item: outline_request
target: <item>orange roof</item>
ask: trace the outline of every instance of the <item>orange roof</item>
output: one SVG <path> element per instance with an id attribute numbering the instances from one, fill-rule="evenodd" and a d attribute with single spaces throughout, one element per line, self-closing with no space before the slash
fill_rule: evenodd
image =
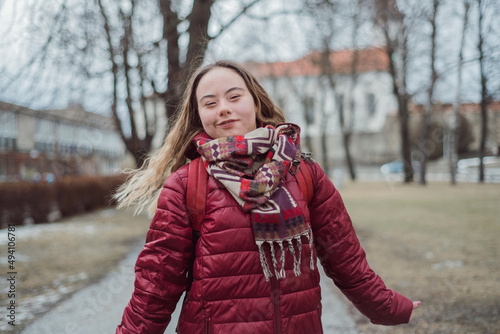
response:
<path id="1" fill-rule="evenodd" d="M 269 77 L 281 77 L 286 76 L 290 77 L 301 76 L 318 76 L 322 74 L 321 64 L 323 56 L 321 52 L 317 51 L 297 60 L 289 62 L 259 63 L 255 63 L 251 62 L 245 63 L 245 67 L 258 78 Z M 378 48 L 368 48 L 366 49 L 357 50 L 358 58 L 356 69 L 356 73 L 376 71 L 388 71 L 389 67 L 389 60 L 384 49 Z M 339 51 L 334 51 L 330 52 L 329 57 L 330 68 L 329 72 L 339 74 L 350 74 L 352 70 L 352 65 L 354 58 L 355 50 L 343 50 Z"/>
<path id="2" fill-rule="evenodd" d="M 478 113 L 481 112 L 481 105 L 478 103 L 463 103 L 465 104 L 461 104 L 461 111 L 464 112 L 470 112 L 474 113 L 474 112 Z M 500 101 L 492 101 L 487 104 L 487 110 L 491 112 L 500 112 Z M 446 105 L 445 107 L 445 111 L 452 112 L 452 105 Z"/>
<path id="3" fill-rule="evenodd" d="M 479 113 L 481 110 L 481 105 L 478 103 L 462 103 L 460 106 L 460 112 L 465 113 Z M 449 113 L 453 112 L 453 105 L 449 103 L 436 103 L 436 112 L 440 112 Z M 500 101 L 493 101 L 487 104 L 487 109 L 490 112 L 500 112 Z M 410 113 L 423 113 L 425 110 L 425 106 L 421 104 L 416 105 L 411 105 L 409 109 Z"/>

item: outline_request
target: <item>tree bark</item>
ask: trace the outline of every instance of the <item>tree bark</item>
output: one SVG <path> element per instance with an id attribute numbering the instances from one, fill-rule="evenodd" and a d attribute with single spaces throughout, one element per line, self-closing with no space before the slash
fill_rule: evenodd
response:
<path id="1" fill-rule="evenodd" d="M 146 130 L 144 138 L 138 138 L 137 123 L 135 117 L 135 112 L 132 101 L 131 81 L 130 74 L 131 68 L 128 57 L 130 49 L 130 44 L 133 40 L 133 28 L 131 19 L 134 12 L 134 7 L 132 7 L 130 14 L 127 15 L 120 10 L 120 17 L 124 31 L 120 44 L 121 56 L 123 60 L 122 67 L 117 61 L 117 52 L 113 44 L 111 34 L 111 28 L 109 24 L 109 19 L 101 0 L 99 0 L 98 5 L 104 21 L 104 26 L 108 50 L 110 54 L 110 59 L 112 64 L 113 84 L 113 100 L 111 108 L 116 127 L 124 143 L 127 150 L 131 153 L 134 158 L 137 168 L 141 167 L 145 159 L 148 152 L 150 152 L 153 135 Z M 125 100 L 125 104 L 130 123 L 131 135 L 127 137 L 124 132 L 122 123 L 118 114 L 118 82 L 120 74 L 123 74 L 126 93 Z M 147 119 L 145 119 L 145 126 L 147 129 Z M 121 67 L 123 72 L 119 72 Z M 134 1 L 131 6 L 134 6 Z"/>
<path id="2" fill-rule="evenodd" d="M 431 76 L 428 90 L 427 103 L 425 109 L 425 113 L 423 117 L 421 138 L 420 143 L 421 158 L 420 165 L 420 185 L 426 185 L 426 181 L 427 163 L 430 152 L 428 152 L 429 131 L 434 104 L 433 103 L 434 88 L 438 77 L 435 64 L 436 54 L 437 23 L 436 19 L 439 6 L 439 0 L 433 0 L 432 16 L 430 21 L 432 30 L 431 35 Z"/>
<path id="3" fill-rule="evenodd" d="M 483 21 L 482 0 L 478 0 L 478 22 L 479 40 L 478 44 L 479 58 L 480 71 L 481 83 L 481 101 L 480 105 L 481 111 L 481 133 L 479 155 L 480 160 L 479 171 L 479 182 L 484 184 L 485 180 L 484 161 L 483 162 L 486 151 L 486 142 L 488 133 L 488 129 L 487 125 L 488 121 L 487 107 L 489 99 L 487 88 L 487 78 L 485 73 L 484 64 L 485 53 L 483 47 L 484 43 L 483 26 Z"/>
<path id="4" fill-rule="evenodd" d="M 346 162 L 352 182 L 356 180 L 356 174 L 353 160 L 350 148 L 351 138 L 354 124 L 355 106 L 354 91 L 357 84 L 358 74 L 359 53 L 358 46 L 358 35 L 360 22 L 359 15 L 359 9 L 358 9 L 353 18 L 354 25 L 353 30 L 352 39 L 351 41 L 354 49 L 352 62 L 351 63 L 351 81 L 349 97 L 350 102 L 349 105 L 349 120 L 348 124 L 341 124 L 343 135 L 343 143 Z M 362 0 L 358 0 L 357 3 L 358 8 L 362 7 Z M 341 122 L 345 123 L 344 116 Z"/>
<path id="5" fill-rule="evenodd" d="M 461 102 L 462 80 L 463 54 L 465 43 L 465 36 L 467 29 L 468 16 L 470 5 L 469 0 L 464 0 L 464 11 L 461 42 L 458 63 L 458 67 L 457 90 L 455 100 L 453 104 L 453 113 L 450 124 L 449 147 L 449 157 L 450 181 L 452 185 L 456 185 L 456 171 L 458 159 L 457 131 L 459 119 L 459 115 Z"/>
<path id="6" fill-rule="evenodd" d="M 391 47 L 387 47 L 386 49 L 390 62 L 389 61 L 391 75 L 393 84 L 393 92 L 397 98 L 398 108 L 398 113 L 400 124 L 401 152 L 401 154 L 404 166 L 404 182 L 409 183 L 413 182 L 413 168 L 411 162 L 411 154 L 409 134 L 409 117 L 408 106 L 409 98 L 406 93 L 406 91 L 400 92 L 399 86 L 397 82 L 397 77 L 394 60 L 393 59 L 394 51 Z"/>
<path id="7" fill-rule="evenodd" d="M 389 61 L 389 69 L 392 80 L 393 92 L 396 97 L 398 105 L 398 113 L 400 124 L 401 150 L 401 156 L 404 166 L 404 183 L 409 183 L 413 182 L 413 170 L 411 162 L 411 154 L 409 134 L 409 124 L 408 105 L 410 97 L 407 92 L 406 84 L 407 76 L 407 61 L 408 51 L 407 47 L 408 41 L 407 32 L 404 24 L 403 15 L 399 10 L 393 0 L 377 0 L 377 8 L 376 21 L 383 33 L 386 44 L 386 51 Z M 400 55 L 401 67 L 398 71 L 396 67 L 396 48 Z M 395 38 L 391 36 L 391 30 L 396 23 L 398 26 Z"/>

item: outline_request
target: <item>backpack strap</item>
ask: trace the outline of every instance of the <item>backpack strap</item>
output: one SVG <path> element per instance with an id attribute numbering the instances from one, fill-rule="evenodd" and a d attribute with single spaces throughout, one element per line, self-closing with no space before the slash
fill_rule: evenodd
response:
<path id="1" fill-rule="evenodd" d="M 191 226 L 194 230 L 199 231 L 201 226 L 201 223 L 205 215 L 205 208 L 207 188 L 208 173 L 204 166 L 203 160 L 199 157 L 189 163 L 188 171 L 188 175 L 186 199 L 186 205 Z"/>
<path id="2" fill-rule="evenodd" d="M 300 163 L 299 168 L 295 176 L 301 190 L 305 198 L 308 205 L 311 203 L 313 197 L 314 187 L 312 178 L 309 169 L 305 164 L 305 162 L 302 158 Z"/>
<path id="3" fill-rule="evenodd" d="M 208 174 L 204 166 L 203 160 L 199 157 L 190 162 L 188 169 L 188 175 L 186 199 L 186 205 L 191 226 L 195 231 L 199 231 L 201 227 L 201 223 L 205 215 L 205 210 Z M 301 159 L 298 170 L 294 175 L 305 198 L 308 204 L 311 203 L 313 195 L 313 181 L 309 169 L 305 164 L 304 160 Z"/>

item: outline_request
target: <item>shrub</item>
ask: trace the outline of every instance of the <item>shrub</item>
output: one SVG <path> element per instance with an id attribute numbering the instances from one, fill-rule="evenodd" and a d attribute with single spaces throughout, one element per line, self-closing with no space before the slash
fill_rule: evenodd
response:
<path id="1" fill-rule="evenodd" d="M 99 177 L 91 176 L 69 176 L 50 184 L 44 183 L 19 182 L 11 183 L 0 183 L 0 224 L 2 228 L 8 224 L 21 225 L 26 218 L 32 218 L 34 223 L 42 223 L 48 221 L 48 215 L 55 209 L 59 210 L 62 216 L 69 216 L 93 210 L 102 207 L 113 204 L 111 200 L 111 194 L 125 179 L 125 175 L 118 175 L 114 176 Z"/>
<path id="2" fill-rule="evenodd" d="M 22 182 L 17 183 L 6 183 L 0 184 L 0 213 L 2 227 L 5 227 L 8 223 L 16 225 L 21 225 L 26 217 L 25 216 L 27 204 L 27 195 L 30 189 L 29 184 Z"/>
<path id="3" fill-rule="evenodd" d="M 55 188 L 47 184 L 41 183 L 29 184 L 29 189 L 25 192 L 26 216 L 32 218 L 34 223 L 43 223 L 47 221 L 48 216 L 50 212 L 54 210 L 55 198 Z"/>

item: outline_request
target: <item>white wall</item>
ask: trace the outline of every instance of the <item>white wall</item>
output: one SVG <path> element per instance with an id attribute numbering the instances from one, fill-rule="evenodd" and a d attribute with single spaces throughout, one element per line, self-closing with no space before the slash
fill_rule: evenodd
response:
<path id="1" fill-rule="evenodd" d="M 392 156 L 394 137 L 385 134 L 387 117 L 396 113 L 397 109 L 397 101 L 392 92 L 392 79 L 388 72 L 366 72 L 359 74 L 353 90 L 351 92 L 352 78 L 348 75 L 335 75 L 335 90 L 332 89 L 326 78 L 315 77 L 271 78 L 261 80 L 262 84 L 271 96 L 274 102 L 282 108 L 289 122 L 298 124 L 302 130 L 302 142 L 304 149 L 304 138 L 306 134 L 310 136 L 313 142 L 313 150 L 317 159 L 321 156 L 320 141 L 322 125 L 326 127 L 329 148 L 328 155 L 330 160 L 341 161 L 344 155 L 342 146 L 340 125 L 338 109 L 339 105 L 338 97 L 343 96 L 345 121 L 346 126 L 352 123 L 352 154 L 361 158 L 365 157 L 369 161 L 376 160 L 375 156 Z M 312 98 L 312 124 L 306 125 L 304 98 Z M 370 116 L 368 101 L 368 94 L 373 94 L 374 100 L 374 112 Z M 350 107 L 351 93 L 354 101 L 354 113 L 351 113 Z"/>

